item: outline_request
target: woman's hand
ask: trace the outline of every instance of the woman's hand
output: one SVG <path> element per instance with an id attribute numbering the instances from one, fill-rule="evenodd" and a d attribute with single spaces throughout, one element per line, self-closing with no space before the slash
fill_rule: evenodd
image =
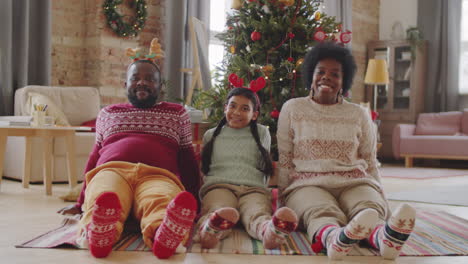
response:
<path id="1" fill-rule="evenodd" d="M 72 204 L 58 210 L 57 212 L 58 214 L 67 215 L 73 215 L 82 214 L 81 209 L 80 209 L 74 205 L 76 204 Z"/>

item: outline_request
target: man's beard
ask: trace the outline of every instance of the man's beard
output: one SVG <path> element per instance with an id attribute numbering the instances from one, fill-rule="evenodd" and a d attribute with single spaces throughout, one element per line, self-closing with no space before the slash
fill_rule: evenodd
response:
<path id="1" fill-rule="evenodd" d="M 153 107 L 156 103 L 158 97 L 154 94 L 149 94 L 147 98 L 143 99 L 138 99 L 136 95 L 137 94 L 130 94 L 130 92 L 127 96 L 130 103 L 134 106 L 138 108 L 149 108 Z"/>

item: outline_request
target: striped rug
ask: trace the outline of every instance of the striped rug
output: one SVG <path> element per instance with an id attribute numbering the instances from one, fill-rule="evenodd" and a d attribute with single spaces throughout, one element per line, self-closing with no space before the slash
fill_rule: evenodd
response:
<path id="1" fill-rule="evenodd" d="M 400 256 L 427 256 L 468 255 L 468 220 L 457 217 L 444 212 L 440 212 L 418 211 L 415 229 L 401 252 Z M 206 249 L 201 249 L 200 244 L 195 243 L 190 246 L 188 251 L 194 253 L 201 253 L 244 254 L 277 255 L 316 255 L 310 248 L 310 242 L 304 233 L 293 232 L 285 245 L 278 249 L 270 250 L 264 249 L 261 241 L 250 238 L 246 232 L 236 228 L 229 237 L 220 242 L 216 248 L 208 250 Z M 379 255 L 378 251 L 364 247 L 354 246 L 349 255 L 360 256 L 358 255 L 370 256 Z"/>
<path id="2" fill-rule="evenodd" d="M 468 220 L 460 218 L 444 212 L 435 212 L 418 210 L 415 229 L 401 252 L 401 256 L 453 256 L 468 255 Z M 225 239 L 214 249 L 207 250 L 200 248 L 200 244 L 194 243 L 188 246 L 188 252 L 197 253 L 247 254 L 270 255 L 317 255 L 310 250 L 310 242 L 304 233 L 294 232 L 285 245 L 278 249 L 272 250 L 268 250 L 264 249 L 261 242 L 250 238 L 245 231 L 236 228 L 231 235 Z M 77 227 L 77 220 L 73 219 L 66 219 L 60 227 L 35 238 L 20 245 L 15 246 L 22 248 L 37 248 L 72 247 L 79 248 L 74 241 Z M 131 251 L 151 251 L 146 246 L 138 233 L 125 233 L 120 241 L 115 245 L 114 250 Z M 362 255 L 369 256 L 378 255 L 378 251 L 368 248 L 355 246 L 349 255 Z"/>

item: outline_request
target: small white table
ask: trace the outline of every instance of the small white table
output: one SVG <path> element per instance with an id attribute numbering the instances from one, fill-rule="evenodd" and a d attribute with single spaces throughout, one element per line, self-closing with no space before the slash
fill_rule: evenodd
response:
<path id="1" fill-rule="evenodd" d="M 0 184 L 3 176 L 3 165 L 6 149 L 6 141 L 8 136 L 22 136 L 26 138 L 26 143 L 24 165 L 22 183 L 24 188 L 28 188 L 31 174 L 31 157 L 32 159 L 31 147 L 32 137 L 39 137 L 42 139 L 43 153 L 43 175 L 46 195 L 52 195 L 52 156 L 53 138 L 62 136 L 65 137 L 68 171 L 68 178 L 70 189 L 77 185 L 75 154 L 75 131 L 78 127 L 34 127 L 12 126 L 0 126 Z"/>

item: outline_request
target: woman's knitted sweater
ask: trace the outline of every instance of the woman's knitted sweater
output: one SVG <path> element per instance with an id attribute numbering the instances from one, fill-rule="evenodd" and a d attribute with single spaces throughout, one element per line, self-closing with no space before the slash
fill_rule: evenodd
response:
<path id="1" fill-rule="evenodd" d="M 263 166 L 261 153 L 250 130 L 249 126 L 240 129 L 236 129 L 224 126 L 215 140 L 212 153 L 210 169 L 204 178 L 204 183 L 199 193 L 203 196 L 206 188 L 214 184 L 223 183 L 239 185 L 262 187 L 266 186 L 264 173 L 259 169 Z M 270 150 L 271 138 L 268 128 L 262 125 L 257 125 L 260 141 L 263 147 L 269 152 Z M 206 131 L 203 138 L 203 146 L 212 138 L 215 128 Z"/>
<path id="2" fill-rule="evenodd" d="M 286 194 L 298 187 L 310 185 L 326 187 L 330 188 L 347 186 L 362 183 L 368 183 L 381 190 L 381 185 L 376 156 L 376 128 L 371 119 L 369 110 L 358 105 L 346 101 L 332 105 L 320 105 L 308 97 L 290 99 L 283 106 L 279 118 L 277 135 L 278 141 L 280 170 L 278 184 L 281 191 Z"/>

